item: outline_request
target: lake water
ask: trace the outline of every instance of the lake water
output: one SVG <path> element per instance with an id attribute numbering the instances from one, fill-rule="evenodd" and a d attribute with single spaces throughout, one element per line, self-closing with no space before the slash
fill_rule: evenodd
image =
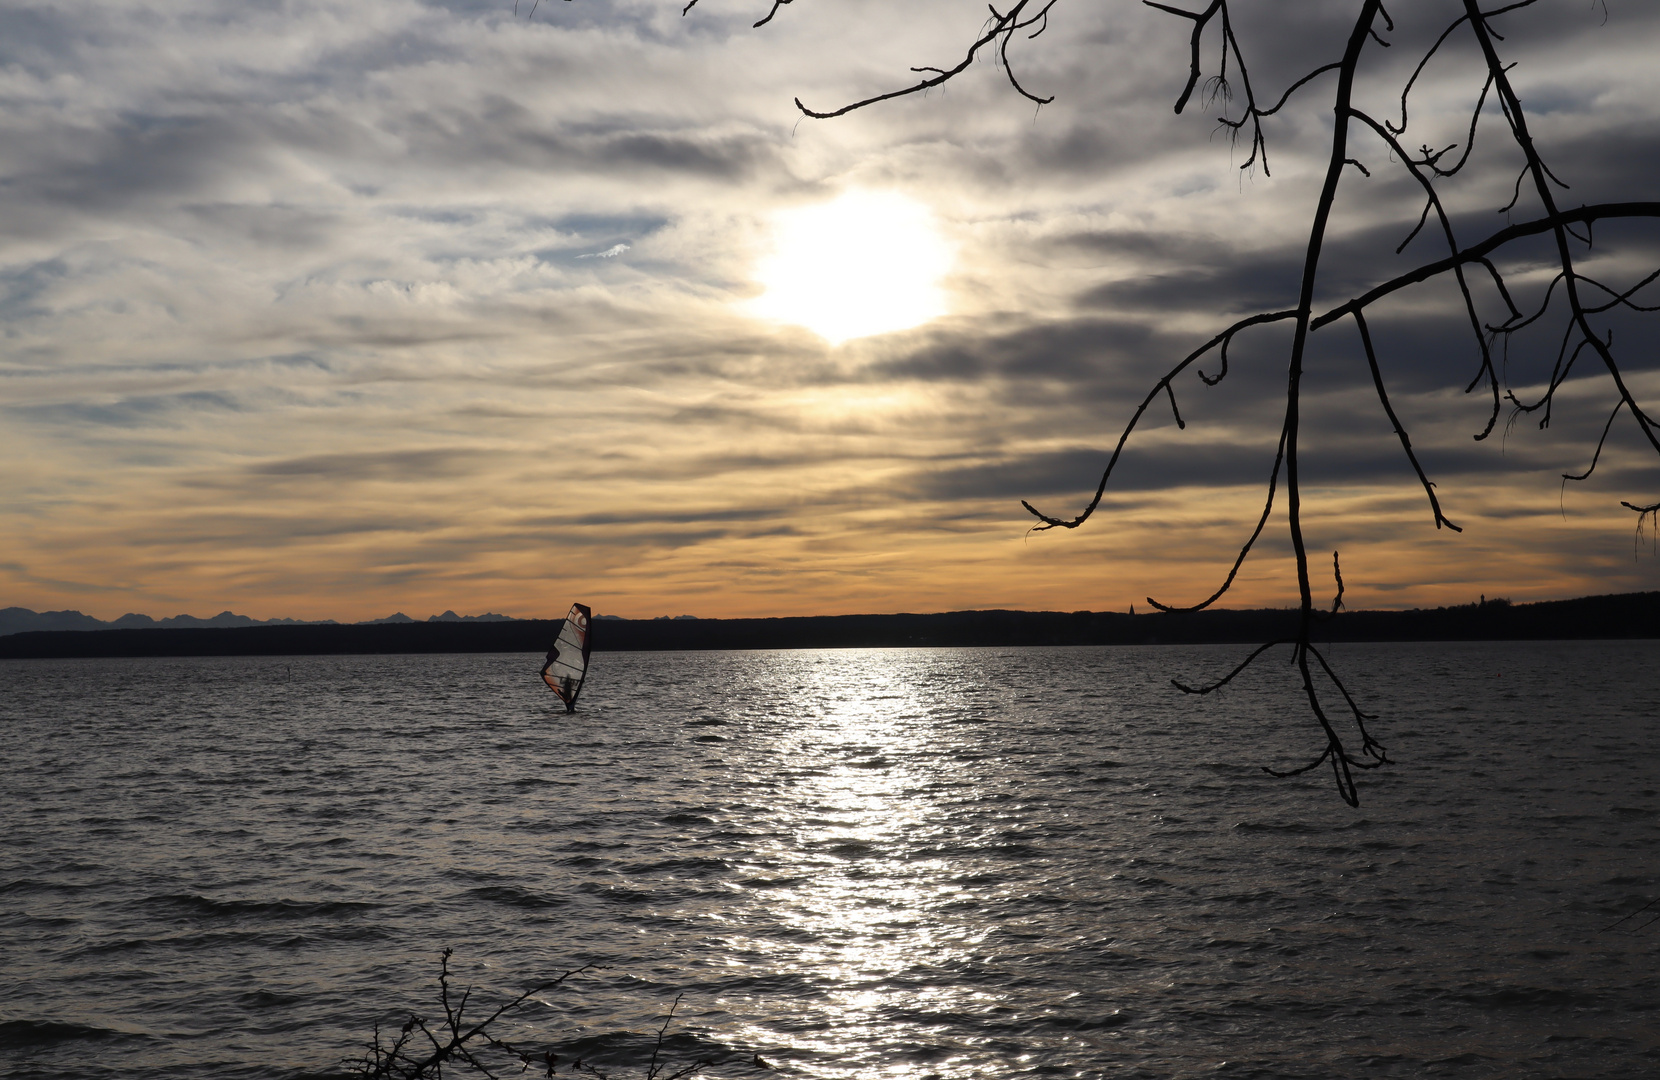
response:
<path id="1" fill-rule="evenodd" d="M 10 765 L 0 779 L 0 1075 L 15 1077 L 328 1077 L 379 1023 L 435 1013 L 439 952 L 453 946 L 457 974 L 491 1005 L 565 968 L 603 963 L 523 1013 L 503 1032 L 639 1076 L 668 1003 L 683 994 L 667 1049 L 673 1059 L 730 1058 L 713 1076 L 843 1078 L 1086 1076 L 1645 1078 L 1660 1074 L 1660 906 L 1611 928 L 1660 893 L 1660 642 L 1336 646 L 1332 651 L 1398 765 L 1363 776 L 1359 810 L 1341 804 L 1326 772 L 1276 781 L 1258 766 L 1298 764 L 1320 747 L 1282 655 L 1211 700 L 1177 695 L 1167 680 L 1220 674 L 1247 649 L 1182 647 L 596 654 L 579 714 L 567 718 L 535 677 L 539 657 L 502 655 L 104 660 L 0 663 L 0 717 Z"/>

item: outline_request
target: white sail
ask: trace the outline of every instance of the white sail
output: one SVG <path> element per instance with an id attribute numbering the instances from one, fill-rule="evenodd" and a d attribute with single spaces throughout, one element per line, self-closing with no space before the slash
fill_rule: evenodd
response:
<path id="1" fill-rule="evenodd" d="M 541 676 L 547 684 L 564 703 L 567 712 L 574 712 L 576 701 L 582 687 L 589 658 L 591 612 L 587 606 L 579 603 L 573 605 L 561 628 L 541 670 Z"/>

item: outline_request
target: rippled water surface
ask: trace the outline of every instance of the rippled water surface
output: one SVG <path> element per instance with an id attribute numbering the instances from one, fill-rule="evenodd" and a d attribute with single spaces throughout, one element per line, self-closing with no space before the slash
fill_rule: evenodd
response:
<path id="1" fill-rule="evenodd" d="M 1334 651 L 1398 764 L 1362 780 L 1362 808 L 1340 804 L 1325 773 L 1275 781 L 1258 766 L 1296 764 L 1318 748 L 1281 657 L 1216 699 L 1182 698 L 1167 681 L 1220 673 L 1246 650 L 1230 647 L 596 654 L 580 713 L 567 718 L 535 677 L 539 657 L 497 655 L 8 662 L 0 664 L 0 713 L 10 766 L 0 778 L 0 1074 L 19 1078 L 329 1076 L 379 1022 L 434 1009 L 438 953 L 453 946 L 458 973 L 491 1003 L 570 966 L 604 964 L 531 1008 L 511 1032 L 575 1058 L 621 1065 L 648 1054 L 667 1003 L 684 994 L 667 1048 L 674 1058 L 729 1057 L 718 1076 L 1533 1077 L 1637 1078 L 1660 1075 L 1660 924 L 1614 923 L 1660 894 L 1660 642 L 1340 646 Z"/>

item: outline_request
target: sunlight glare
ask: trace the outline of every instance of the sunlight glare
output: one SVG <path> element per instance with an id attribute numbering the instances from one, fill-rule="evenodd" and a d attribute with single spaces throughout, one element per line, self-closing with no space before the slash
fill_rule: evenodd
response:
<path id="1" fill-rule="evenodd" d="M 756 275 L 767 291 L 745 306 L 752 315 L 804 326 L 836 345 L 853 338 L 912 328 L 946 313 L 947 305 L 939 281 L 952 265 L 952 249 L 940 235 L 928 207 L 897 193 L 852 191 L 828 203 L 782 212 L 775 221 L 775 252 L 760 262 Z"/>

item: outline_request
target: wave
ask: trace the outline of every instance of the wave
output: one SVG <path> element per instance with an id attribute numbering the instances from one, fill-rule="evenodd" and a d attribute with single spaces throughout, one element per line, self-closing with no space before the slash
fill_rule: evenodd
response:
<path id="1" fill-rule="evenodd" d="M 547 909 L 567 906 L 571 901 L 560 896 L 545 896 L 512 886 L 498 885 L 475 888 L 468 891 L 465 895 L 472 898 L 510 907 L 528 909 Z"/>
<path id="2" fill-rule="evenodd" d="M 39 1047 L 79 1041 L 105 1042 L 133 1038 L 147 1038 L 141 1034 L 92 1025 L 61 1021 L 43 1020 L 0 1021 L 0 1047 L 14 1048 Z"/>
<path id="3" fill-rule="evenodd" d="M 276 919 L 304 919 L 361 914 L 380 909 L 383 904 L 360 901 L 301 901 L 282 899 L 266 901 L 250 900 L 216 900 L 193 893 L 181 893 L 152 896 L 131 902 L 136 906 L 170 908 L 208 917 L 227 918 L 254 917 Z"/>

